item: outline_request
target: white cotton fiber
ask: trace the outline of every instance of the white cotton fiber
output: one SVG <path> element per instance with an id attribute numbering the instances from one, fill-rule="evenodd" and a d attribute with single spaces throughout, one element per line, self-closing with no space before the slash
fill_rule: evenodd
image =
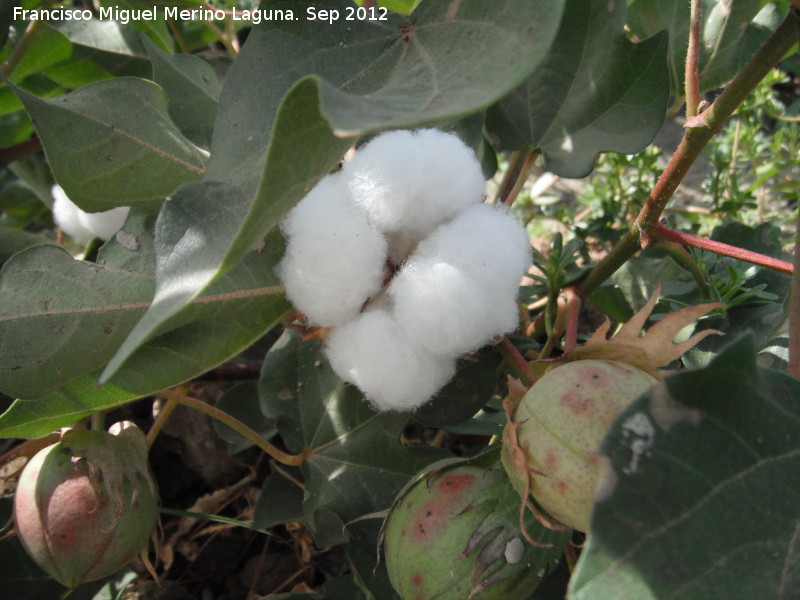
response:
<path id="1" fill-rule="evenodd" d="M 520 280 L 530 263 L 530 248 L 524 226 L 503 210 L 484 204 L 470 209 L 420 243 L 416 251 L 392 281 L 389 290 L 395 316 L 411 339 L 437 355 L 456 355 L 474 351 L 489 342 L 495 337 L 515 329 L 518 323 L 517 291 Z"/>
<path id="2" fill-rule="evenodd" d="M 97 237 L 103 240 L 109 240 L 122 227 L 129 213 L 129 207 L 117 207 L 107 211 L 96 213 L 88 213 L 81 211 L 79 218 L 82 224 Z"/>
<path id="3" fill-rule="evenodd" d="M 378 309 L 368 311 L 336 329 L 328 339 L 325 351 L 334 371 L 343 379 L 357 386 L 366 396 L 376 409 L 383 411 L 401 411 L 412 410 L 422 405 L 455 375 L 455 358 L 434 356 L 412 342 L 392 315 L 386 310 Z"/>
<path id="4" fill-rule="evenodd" d="M 516 294 L 520 280 L 531 266 L 531 248 L 525 226 L 504 207 L 485 204 L 479 204 L 465 211 L 452 221 L 440 227 L 418 245 L 414 256 L 423 259 L 431 258 L 443 259 L 467 273 L 482 287 L 495 287 Z"/>
<path id="5" fill-rule="evenodd" d="M 440 224 L 450 219 L 461 211 L 482 201 L 485 185 L 480 165 L 472 151 L 456 135 L 432 129 L 424 129 L 417 131 L 394 131 L 379 135 L 357 152 L 352 160 L 344 165 L 343 174 L 348 180 L 355 201 L 362 208 L 376 228 L 384 232 L 406 232 L 420 239 Z"/>
<path id="6" fill-rule="evenodd" d="M 103 240 L 108 240 L 122 227 L 129 211 L 129 207 L 120 207 L 97 213 L 88 213 L 82 210 L 69 199 L 64 191 L 59 185 L 55 185 L 50 191 L 54 199 L 53 210 L 54 219 L 59 228 L 72 238 L 77 244 L 86 245 L 94 236 Z"/>
<path id="7" fill-rule="evenodd" d="M 338 174 L 325 177 L 288 215 L 281 226 L 288 240 L 285 256 L 279 266 L 279 273 L 285 285 L 287 296 L 297 309 L 304 313 L 312 324 L 329 327 L 338 325 L 356 316 L 366 301 L 381 288 L 385 274 L 386 242 L 384 236 L 369 225 L 366 218 L 355 206 L 343 179 Z"/>

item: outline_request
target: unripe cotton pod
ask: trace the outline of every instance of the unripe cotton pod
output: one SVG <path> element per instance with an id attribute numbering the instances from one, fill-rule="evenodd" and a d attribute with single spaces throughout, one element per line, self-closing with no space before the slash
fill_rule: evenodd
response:
<path id="1" fill-rule="evenodd" d="M 497 458 L 497 452 L 493 452 L 491 461 L 470 464 L 464 461 L 448 465 L 437 464 L 401 492 L 384 526 L 386 565 L 392 585 L 403 600 L 526 600 L 531 595 L 549 566 L 558 558 L 566 541 L 565 532 L 545 530 L 537 522 L 529 522 L 528 527 L 544 545 L 534 546 L 525 541 L 519 527 L 519 497 L 510 484 Z"/>
<path id="2" fill-rule="evenodd" d="M 570 527 L 583 531 L 587 531 L 599 475 L 597 456 L 601 441 L 617 416 L 636 398 L 648 390 L 656 381 L 654 377 L 637 368 L 618 361 L 606 360 L 581 360 L 560 365 L 546 372 L 523 397 L 505 430 L 503 450 L 503 463 L 516 489 L 522 494 L 526 489 L 548 513 Z"/>
<path id="3" fill-rule="evenodd" d="M 103 578 L 116 572 L 133 559 L 146 544 L 155 526 L 158 512 L 157 491 L 146 461 L 147 449 L 144 434 L 134 426 L 129 426 L 116 435 L 97 431 L 69 430 L 62 435 L 62 440 L 40 451 L 26 465 L 20 477 L 14 501 L 15 525 L 24 547 L 33 560 L 52 577 L 67 587 L 73 588 L 82 583 Z"/>
<path id="4" fill-rule="evenodd" d="M 673 342 L 682 329 L 712 310 L 720 308 L 721 304 L 706 304 L 684 308 L 665 316 L 642 335 L 640 330 L 656 304 L 659 290 L 611 339 L 605 338 L 611 323 L 606 322 L 582 345 L 556 361 L 548 361 L 549 368 L 516 405 L 510 396 L 507 400 L 508 423 L 504 431 L 502 461 L 514 486 L 526 500 L 529 492 L 542 508 L 566 525 L 581 531 L 588 531 L 599 475 L 597 455 L 601 443 L 612 423 L 633 400 L 647 391 L 665 372 L 660 369 L 676 359 L 707 336 L 720 333 L 712 329 L 703 330 L 678 343 Z"/>

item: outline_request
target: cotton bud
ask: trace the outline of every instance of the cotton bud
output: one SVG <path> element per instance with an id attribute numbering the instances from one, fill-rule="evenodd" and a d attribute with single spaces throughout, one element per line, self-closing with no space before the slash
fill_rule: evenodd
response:
<path id="1" fill-rule="evenodd" d="M 286 294 L 296 308 L 305 314 L 312 324 L 329 327 L 337 325 L 355 317 L 369 298 L 380 290 L 385 276 L 386 242 L 384 236 L 369 225 L 366 218 L 353 203 L 345 182 L 339 174 L 325 177 L 288 215 L 281 226 L 288 241 L 285 255 L 279 267 L 279 273 L 286 288 Z"/>

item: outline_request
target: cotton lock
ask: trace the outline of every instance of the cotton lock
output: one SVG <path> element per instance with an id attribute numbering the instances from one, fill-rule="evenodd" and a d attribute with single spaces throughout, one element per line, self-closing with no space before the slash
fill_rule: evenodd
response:
<path id="1" fill-rule="evenodd" d="M 85 245 L 95 237 L 105 241 L 112 237 L 123 226 L 129 211 L 129 207 L 118 207 L 98 213 L 87 213 L 74 204 L 59 185 L 54 185 L 51 190 L 54 201 L 52 210 L 55 222 L 63 232 L 70 236 L 77 244 Z"/>
<path id="2" fill-rule="evenodd" d="M 517 292 L 520 280 L 530 266 L 530 246 L 524 226 L 503 207 L 483 204 L 485 183 L 478 159 L 456 135 L 432 129 L 414 131 L 393 131 L 378 136 L 356 152 L 339 172 L 323 178 L 287 216 L 281 226 L 288 243 L 278 270 L 288 297 L 312 326 L 333 328 L 323 349 L 333 369 L 341 378 L 359 388 L 376 409 L 388 411 L 414 410 L 435 395 L 455 374 L 457 357 L 479 349 L 500 335 L 513 331 L 518 323 Z"/>

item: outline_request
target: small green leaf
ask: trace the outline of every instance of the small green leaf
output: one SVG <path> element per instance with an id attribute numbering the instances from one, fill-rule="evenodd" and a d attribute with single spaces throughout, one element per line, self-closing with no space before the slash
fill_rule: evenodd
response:
<path id="1" fill-rule="evenodd" d="M 39 98 L 14 87 L 35 125 L 56 178 L 70 198 L 85 211 L 94 212 L 124 205 L 140 205 L 156 207 L 182 183 L 200 178 L 204 170 L 204 158 L 201 152 L 185 139 L 170 120 L 163 91 L 151 82 L 135 78 L 119 78 L 90 84 L 67 95 L 52 99 Z"/>
<path id="2" fill-rule="evenodd" d="M 632 404 L 617 420 L 600 448 L 609 458 L 584 551 L 571 584 L 571 600 L 682 598 L 686 600 L 776 598 L 795 598 L 800 585 L 800 554 L 798 544 L 798 524 L 800 517 L 800 383 L 792 377 L 757 367 L 752 339 L 744 338 L 729 346 L 706 369 L 674 373 Z"/>

